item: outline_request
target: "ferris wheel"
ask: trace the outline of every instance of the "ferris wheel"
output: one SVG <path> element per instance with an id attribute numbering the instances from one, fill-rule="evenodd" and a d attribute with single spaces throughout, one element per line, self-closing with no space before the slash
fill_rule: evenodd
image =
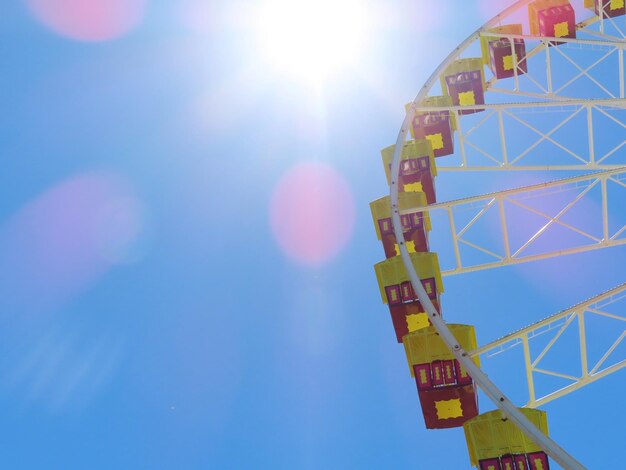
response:
<path id="1" fill-rule="evenodd" d="M 546 469 L 550 464 L 548 456 L 564 468 L 586 468 L 548 436 L 548 415 L 538 408 L 626 367 L 626 358 L 615 361 L 614 354 L 626 336 L 625 315 L 611 309 L 626 295 L 626 283 L 608 289 L 594 297 L 530 325 L 514 325 L 515 331 L 488 344 L 478 346 L 473 324 L 446 324 L 441 314 L 444 277 L 626 244 L 626 225 L 614 218 L 614 209 L 623 206 L 616 190 L 626 187 L 626 109 L 624 67 L 626 43 L 626 7 L 623 0 L 520 0 L 493 18 L 460 44 L 431 75 L 407 110 L 396 144 L 381 151 L 391 195 L 370 203 L 377 234 L 387 258 L 375 266 L 381 297 L 389 308 L 397 340 L 404 345 L 410 373 L 414 376 L 426 427 L 432 429 L 463 426 L 471 464 L 483 470 Z M 510 175 L 538 171 L 545 179 L 529 186 L 500 188 L 487 194 L 465 196 L 457 200 L 438 201 L 434 178 L 439 174 L 439 185 L 446 185 L 446 174 L 466 173 L 483 185 L 486 178 L 501 179 L 505 184 Z M 528 402 L 515 405 L 481 370 L 481 359 L 519 347 L 523 358 L 518 374 L 528 393 Z M 576 347 L 571 352 L 581 367 L 577 375 L 541 365 L 544 358 L 569 328 L 577 329 Z M 618 336 L 606 344 L 601 358 L 591 360 L 587 350 L 586 320 L 593 315 L 614 321 Z M 542 375 L 568 380 L 567 385 L 540 394 L 537 384 Z M 480 414 L 477 387 L 498 409 Z M 431 252 L 430 232 L 447 241 L 447 251 Z M 549 338 L 541 348 L 530 348 L 537 337 Z M 528 223 L 529 218 L 540 221 L 538 225 Z M 586 217 L 580 218 L 581 205 Z"/>

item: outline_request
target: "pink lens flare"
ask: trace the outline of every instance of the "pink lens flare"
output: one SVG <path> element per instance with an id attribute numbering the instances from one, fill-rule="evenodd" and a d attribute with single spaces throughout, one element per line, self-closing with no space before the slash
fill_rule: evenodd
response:
<path id="1" fill-rule="evenodd" d="M 78 40 L 96 42 L 110 40 L 126 34 L 139 24 L 145 13 L 146 0 L 25 0 L 28 6 L 36 18 L 43 24 L 60 35 Z"/>
<path id="2" fill-rule="evenodd" d="M 324 163 L 307 162 L 296 165 L 285 173 L 275 188 L 270 204 L 270 223 L 276 241 L 285 254 L 297 262 L 309 266 L 319 266 L 325 264 L 338 254 L 351 238 L 355 219 L 354 203 L 352 193 L 346 181 L 335 169 Z"/>
<path id="3" fill-rule="evenodd" d="M 127 182 L 116 175 L 103 172 L 80 174 L 64 181 L 40 195 L 20 210 L 11 218 L 0 225 L 0 279 L 4 280 L 0 285 L 0 306 L 7 302 L 10 309 L 17 311 L 47 311 L 54 308 L 83 291 L 114 265 L 126 261 L 143 229 L 143 216 L 140 203 Z"/>

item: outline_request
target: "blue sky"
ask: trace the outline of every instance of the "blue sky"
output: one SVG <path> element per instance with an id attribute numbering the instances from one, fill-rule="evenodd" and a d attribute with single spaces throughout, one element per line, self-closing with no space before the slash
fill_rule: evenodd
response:
<path id="1" fill-rule="evenodd" d="M 372 15 L 358 60 L 314 84 L 270 64 L 258 41 L 253 13 L 261 2 L 137 1 L 121 32 L 103 27 L 104 39 L 77 37 L 83 30 L 59 30 L 45 12 L 46 0 L 4 2 L 0 14 L 2 80 L 0 129 L 0 415 L 0 468 L 362 468 L 367 467 L 470 468 L 461 430 L 426 431 L 401 346 L 396 343 L 386 306 L 381 304 L 372 265 L 385 257 L 371 222 L 369 202 L 386 194 L 387 187 L 378 151 L 394 142 L 407 103 L 446 54 L 481 24 L 497 2 L 372 2 L 362 4 L 383 15 Z M 475 323 L 480 344 L 616 285 L 623 281 L 624 249 L 617 249 L 445 279 L 444 314 L 450 321 Z M 553 436 L 590 468 L 617 468 L 623 428 L 623 375 L 616 374 L 546 407 Z M 341 217 L 317 215 L 343 238 L 315 248 L 308 259 L 280 246 L 270 216 L 281 180 L 304 163 L 332 173 L 338 184 L 319 191 L 349 191 Z M 520 395 L 521 374 L 512 374 L 505 363 L 488 370 L 514 398 Z M 439 198 L 447 200 L 466 188 L 453 187 L 442 174 L 437 181 Z"/>

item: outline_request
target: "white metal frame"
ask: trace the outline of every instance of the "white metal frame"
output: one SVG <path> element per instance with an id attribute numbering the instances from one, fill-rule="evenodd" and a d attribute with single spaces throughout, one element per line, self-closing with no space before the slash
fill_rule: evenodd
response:
<path id="1" fill-rule="evenodd" d="M 473 357 L 479 355 L 484 358 L 489 358 L 521 345 L 523 350 L 525 374 L 527 383 L 529 401 L 525 406 L 535 408 L 566 395 L 626 367 L 626 358 L 605 367 L 606 361 L 626 337 L 626 316 L 624 312 L 608 311 L 606 307 L 626 297 L 626 282 L 610 290 L 585 301 L 579 304 L 505 336 L 468 353 Z M 585 325 L 585 317 L 600 316 L 618 322 L 616 331 L 622 328 L 616 340 L 605 347 L 603 356 L 592 364 L 588 362 L 587 347 L 587 331 Z M 580 361 L 580 376 L 573 376 L 556 370 L 539 367 L 542 360 L 557 343 L 566 329 L 576 327 L 578 330 L 578 347 L 570 350 L 569 363 Z M 548 375 L 570 380 L 571 384 L 539 397 L 536 394 L 537 375 Z M 545 347 L 534 357 L 531 354 L 530 342 L 534 339 L 549 334 L 551 338 Z"/>
<path id="2" fill-rule="evenodd" d="M 611 229 L 611 222 L 609 210 L 610 202 L 609 184 L 626 188 L 626 167 L 524 187 L 442 203 L 436 203 L 426 207 L 405 209 L 401 214 L 417 211 L 427 211 L 432 215 L 440 211 L 447 217 L 453 244 L 455 266 L 441 271 L 443 276 L 470 272 L 543 259 L 626 244 L 626 224 L 617 229 Z M 593 188 L 599 188 L 600 198 L 598 209 L 600 217 L 598 226 L 582 229 L 563 221 L 562 218 L 570 212 Z M 555 246 L 546 252 L 531 254 L 525 254 L 550 227 L 556 225 L 582 236 L 587 243 L 581 243 L 576 246 Z M 511 226 L 515 224 L 515 219 L 509 208 L 514 208 L 518 211 L 517 216 L 525 214 L 533 214 L 545 219 L 545 223 L 518 247 L 513 247 L 510 240 Z M 497 212 L 498 223 L 500 227 L 499 239 L 491 238 L 488 243 L 464 238 L 468 231 L 488 215 L 490 211 Z M 524 201 L 531 198 L 540 199 L 544 193 L 548 197 L 554 192 L 572 192 L 571 196 L 555 214 L 549 214 L 527 205 Z M 468 246 L 491 257 L 493 261 L 485 263 L 468 262 L 463 259 L 462 246 Z M 458 216 L 460 210 L 470 214 L 471 218 L 467 223 L 461 223 Z M 503 248 L 498 252 L 492 245 L 498 245 Z"/>
<path id="3" fill-rule="evenodd" d="M 564 101 L 497 104 L 490 104 L 470 106 L 433 107 L 429 108 L 416 106 L 416 111 L 438 111 L 447 110 L 455 114 L 458 123 L 461 109 L 478 109 L 486 111 L 483 117 L 470 129 L 465 130 L 457 125 L 457 133 L 459 141 L 460 164 L 455 166 L 438 164 L 437 169 L 441 171 L 483 171 L 506 170 L 601 170 L 617 168 L 626 165 L 626 161 L 619 163 L 607 163 L 606 160 L 624 147 L 626 143 L 626 138 L 602 155 L 597 154 L 595 142 L 594 127 L 596 116 L 601 114 L 626 130 L 626 99 L 568 100 Z M 577 128 L 575 132 L 587 134 L 587 143 L 584 149 L 575 151 L 550 136 L 578 115 L 585 113 L 585 128 Z M 538 139 L 530 143 L 516 155 L 510 155 L 507 144 L 507 127 L 502 117 L 509 117 L 534 132 Z M 569 154 L 570 160 L 560 163 L 528 161 L 527 155 L 543 141 L 549 142 Z M 501 151 L 501 158 L 495 155 L 483 146 L 470 140 L 473 133 L 486 126 L 492 116 L 497 116 L 497 142 L 492 142 L 491 146 Z M 566 116 L 546 132 L 542 132 L 522 116 L 555 112 L 562 113 Z M 474 150 L 490 161 L 490 165 L 481 165 L 469 160 L 467 155 L 470 148 Z M 610 112 L 624 112 L 623 120 Z"/>
<path id="4" fill-rule="evenodd" d="M 595 84 L 597 88 L 603 92 L 605 96 L 596 98 L 608 98 L 613 99 L 624 98 L 624 77 L 623 56 L 626 42 L 605 38 L 601 39 L 536 37 L 536 36 L 482 32 L 481 37 L 493 37 L 523 40 L 529 44 L 536 43 L 538 44 L 519 59 L 513 50 L 514 86 L 510 89 L 497 87 L 498 80 L 494 77 L 488 81 L 488 91 L 510 94 L 514 93 L 518 97 L 542 97 L 548 99 L 571 99 L 568 95 L 563 93 L 567 88 L 581 79 L 586 78 Z M 615 70 L 618 83 L 618 95 L 613 94 L 609 89 L 607 84 L 591 75 L 591 71 L 611 59 L 613 55 L 617 56 L 617 63 Z M 559 86 L 554 83 L 552 71 L 556 68 L 555 57 L 563 59 L 578 71 L 575 75 Z M 536 70 L 529 66 L 527 72 L 523 74 L 518 74 L 520 61 L 536 57 L 540 58 L 542 54 L 545 58 L 545 86 L 540 82 L 540 78 L 536 74 Z M 565 51 L 582 49 L 589 53 L 597 53 L 598 56 L 594 62 L 584 68 L 576 63 Z M 539 90 L 534 92 L 524 89 L 520 81 L 522 77 Z M 558 43 L 558 47 L 553 46 Z"/>
<path id="5" fill-rule="evenodd" d="M 626 34 L 619 26 L 616 20 L 610 17 L 605 17 L 601 14 L 600 16 L 593 16 L 581 22 L 577 25 L 577 29 L 590 35 L 618 41 L 626 40 Z M 605 23 L 609 23 L 611 27 L 615 28 L 617 35 L 606 32 Z M 600 26 L 598 31 L 589 28 L 597 23 Z"/>

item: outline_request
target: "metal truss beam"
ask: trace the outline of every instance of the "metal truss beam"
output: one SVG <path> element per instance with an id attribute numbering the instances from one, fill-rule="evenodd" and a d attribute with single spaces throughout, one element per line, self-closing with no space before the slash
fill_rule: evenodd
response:
<path id="1" fill-rule="evenodd" d="M 610 219 L 608 208 L 610 203 L 608 185 L 626 188 L 626 166 L 616 169 L 524 187 L 430 205 L 425 207 L 409 209 L 400 213 L 418 210 L 428 211 L 433 219 L 440 211 L 448 219 L 454 251 L 454 266 L 446 270 L 444 258 L 442 273 L 445 276 L 499 267 L 626 244 L 626 224 L 618 229 L 612 227 L 617 221 Z M 598 222 L 593 221 L 593 226 L 582 229 L 563 220 L 565 215 L 572 212 L 574 207 L 588 196 L 594 188 L 598 188 L 600 202 L 597 206 L 600 213 Z M 466 233 L 489 213 L 493 207 L 498 209 L 496 215 L 500 229 L 499 234 L 495 233 L 486 240 L 469 240 Z M 577 243 L 571 247 L 571 241 L 560 241 L 569 245 L 557 245 L 537 253 L 528 254 L 547 231 L 556 226 L 577 237 Z M 544 219 L 541 227 L 529 236 L 517 241 L 516 246 L 512 247 L 511 236 L 514 232 L 511 227 L 520 222 L 520 217 L 529 217 Z M 559 201 L 560 208 L 550 212 L 532 207 L 528 201 L 543 201 L 557 193 L 568 196 L 568 202 Z M 467 261 L 462 250 L 465 246 L 478 251 L 491 260 L 487 262 Z M 464 222 L 460 220 L 459 214 L 469 215 L 469 221 Z"/>
<path id="2" fill-rule="evenodd" d="M 626 367 L 626 357 L 615 361 L 610 365 L 606 365 L 607 360 L 626 337 L 626 314 L 606 311 L 609 307 L 617 301 L 626 297 L 626 282 L 610 290 L 496 340 L 469 353 L 472 357 L 479 356 L 486 358 L 501 354 L 513 348 L 521 345 L 523 349 L 524 365 L 524 374 L 527 384 L 529 400 L 526 407 L 536 408 L 560 397 L 564 396 L 617 371 Z M 564 332 L 577 324 L 578 332 L 578 348 L 568 348 L 570 355 L 562 364 L 580 363 L 580 375 L 574 376 L 557 371 L 538 367 L 541 361 L 558 342 Z M 589 335 L 584 321 L 591 316 L 601 316 L 616 321 L 617 338 L 603 347 L 604 355 L 592 364 L 588 363 L 587 342 Z M 537 385 L 542 375 L 555 376 L 571 381 L 569 385 L 540 396 L 536 395 Z M 530 342 L 538 336 L 552 335 L 546 346 L 534 358 L 530 351 Z"/>
<path id="3" fill-rule="evenodd" d="M 529 96 L 541 97 L 548 100 L 567 98 L 565 90 L 585 77 L 596 86 L 595 93 L 602 93 L 597 97 L 614 98 L 623 98 L 624 79 L 622 58 L 626 43 L 623 39 L 618 39 L 600 34 L 601 39 L 541 37 L 515 34 L 506 34 L 492 33 L 483 31 L 480 35 L 486 38 L 502 38 L 524 40 L 528 46 L 535 45 L 522 57 L 518 57 L 511 42 L 514 77 L 512 89 L 497 87 L 498 82 L 507 83 L 509 79 L 499 80 L 493 76 L 487 83 L 488 91 L 499 93 L 514 93 L 520 97 Z M 585 50 L 589 54 L 596 54 L 596 60 L 592 63 L 583 67 L 565 51 Z M 613 66 L 614 76 L 603 71 L 601 80 L 591 75 L 591 71 L 608 61 L 613 55 L 618 57 L 617 63 Z M 612 78 L 618 78 L 620 94 L 616 95 L 609 90 L 607 83 Z M 574 76 L 567 72 L 555 62 L 556 58 L 570 65 L 570 69 L 575 69 Z M 519 65 L 523 60 L 528 62 L 527 72 L 523 73 Z M 563 83 L 557 87 L 554 80 L 556 76 L 555 71 L 558 71 L 558 77 Z M 538 62 L 543 54 L 545 63 L 540 66 Z M 521 77 L 525 77 L 523 81 L 519 81 Z M 540 77 L 537 72 L 543 72 Z"/>
<path id="4" fill-rule="evenodd" d="M 602 129 L 601 123 L 609 121 L 626 130 L 626 99 L 613 99 L 579 100 L 572 99 L 563 101 L 491 104 L 462 107 L 458 106 L 430 108 L 418 107 L 418 111 L 435 111 L 448 110 L 456 115 L 458 124 L 457 129 L 459 151 L 447 159 L 458 163 L 438 164 L 437 168 L 442 171 L 553 170 L 605 170 L 619 168 L 626 165 L 626 160 L 616 163 L 609 159 L 626 144 L 626 140 L 616 141 L 612 148 L 599 151 L 595 131 Z M 485 111 L 483 116 L 469 128 L 460 125 L 460 109 L 477 109 Z M 511 144 L 512 125 L 528 129 L 536 138 L 523 146 L 518 143 Z M 538 117 L 545 117 L 549 114 L 562 113 L 563 117 L 548 130 L 540 130 L 535 123 Z M 491 125 L 498 127 L 496 132 L 492 132 L 493 140 L 477 142 L 472 137 L 482 129 Z M 567 130 L 587 138 L 575 142 L 562 142 L 555 134 L 560 130 Z M 559 161 L 555 161 L 549 152 L 537 152 L 538 146 L 544 143 L 551 144 L 551 148 L 560 152 Z M 577 116 L 583 116 L 585 119 L 574 120 Z"/>
<path id="5" fill-rule="evenodd" d="M 577 30 L 581 33 L 587 34 L 593 36 L 615 41 L 624 41 L 626 38 L 624 31 L 618 24 L 615 18 L 605 17 L 601 11 L 601 16 L 593 16 L 581 22 L 577 26 Z M 607 31 L 606 25 L 615 29 L 613 34 Z M 599 26 L 597 30 L 591 28 L 596 25 Z"/>

